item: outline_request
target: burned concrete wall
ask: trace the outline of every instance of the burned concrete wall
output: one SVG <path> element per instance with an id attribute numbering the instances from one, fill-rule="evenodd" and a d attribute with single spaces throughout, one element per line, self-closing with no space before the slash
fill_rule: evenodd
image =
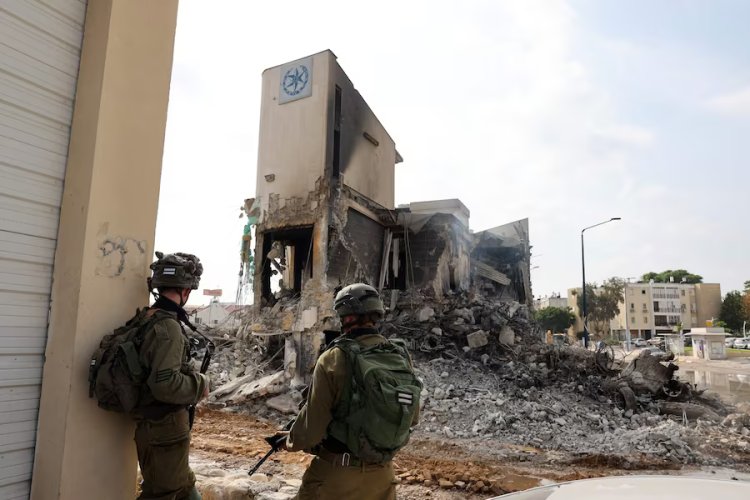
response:
<path id="1" fill-rule="evenodd" d="M 474 235 L 474 247 L 471 254 L 472 264 L 472 274 L 476 285 L 482 288 L 486 292 L 493 293 L 500 299 L 514 300 L 531 307 L 533 301 L 530 278 L 530 250 L 528 219 L 524 219 L 483 231 Z"/>
<path id="2" fill-rule="evenodd" d="M 385 229 L 382 225 L 353 208 L 349 208 L 344 211 L 346 215 L 346 220 L 342 225 L 341 229 L 331 228 L 329 235 L 329 258 L 327 274 L 328 282 L 334 286 L 343 286 L 356 282 L 363 282 L 376 286 L 379 280 L 382 258 Z"/>
<path id="3" fill-rule="evenodd" d="M 400 220 L 404 221 L 406 231 L 403 237 L 408 285 L 425 290 L 431 290 L 437 298 L 451 291 L 469 290 L 470 282 L 469 262 L 471 241 L 468 228 L 452 214 L 422 214 L 400 213 Z"/>
<path id="4" fill-rule="evenodd" d="M 333 138 L 331 159 L 332 165 L 332 177 L 341 179 L 343 183 L 357 191 L 376 203 L 388 209 L 394 209 L 395 177 L 395 164 L 401 161 L 393 140 L 340 66 L 334 62 L 331 67 L 332 93 L 333 101 L 331 118 L 329 122 L 329 136 Z"/>

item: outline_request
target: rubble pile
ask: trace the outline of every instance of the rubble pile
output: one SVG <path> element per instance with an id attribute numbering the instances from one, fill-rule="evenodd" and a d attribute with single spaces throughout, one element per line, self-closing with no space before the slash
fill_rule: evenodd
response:
<path id="1" fill-rule="evenodd" d="M 509 370 L 518 370 L 517 380 L 526 386 L 529 381 L 548 380 L 545 385 L 523 388 L 505 376 L 491 373 L 481 363 L 465 360 L 438 359 L 419 364 L 419 373 L 425 382 L 424 401 L 420 431 L 449 439 L 460 438 L 479 438 L 482 443 L 489 439 L 552 451 L 565 452 L 565 456 L 608 455 L 622 458 L 618 465 L 628 469 L 628 461 L 636 461 L 639 456 L 685 464 L 719 465 L 725 462 L 710 455 L 703 455 L 697 447 L 707 439 L 719 442 L 727 433 L 727 428 L 697 426 L 695 420 L 685 421 L 660 413 L 659 404 L 654 401 L 644 403 L 634 412 L 617 406 L 616 401 L 598 392 L 596 376 L 590 375 L 576 380 L 560 382 L 549 378 L 550 370 L 542 363 L 509 362 Z M 741 453 L 750 453 L 750 442 L 740 417 L 727 421 L 727 427 L 735 425 L 733 434 L 737 439 L 731 444 Z"/>
<path id="2" fill-rule="evenodd" d="M 567 460 L 588 456 L 605 456 L 627 469 L 632 461 L 644 457 L 664 463 L 721 465 L 750 454 L 750 412 L 729 408 L 720 401 L 674 379 L 676 365 L 644 354 L 617 363 L 608 351 L 591 352 L 581 348 L 545 344 L 525 305 L 512 301 L 500 301 L 472 294 L 451 294 L 437 301 L 424 294 L 404 292 L 392 299 L 387 317 L 381 326 L 384 335 L 402 338 L 411 344 L 416 369 L 424 384 L 422 416 L 418 432 L 441 439 L 494 440 L 559 453 Z M 303 396 L 291 389 L 279 357 L 274 361 L 268 338 L 256 335 L 294 312 L 294 299 L 283 299 L 275 304 L 276 314 L 246 322 L 233 336 L 227 333 L 210 370 L 218 375 L 212 388 L 211 407 L 244 410 L 258 417 L 281 421 L 295 412 Z"/>
<path id="3" fill-rule="evenodd" d="M 447 295 L 440 301 L 430 300 L 429 296 L 415 292 L 402 292 L 382 325 L 382 331 L 387 336 L 396 336 L 412 340 L 415 350 L 425 353 L 446 353 L 449 357 L 483 347 L 482 353 L 491 356 L 499 353 L 512 351 L 512 347 L 518 343 L 529 344 L 540 344 L 542 336 L 541 332 L 531 320 L 528 307 L 514 301 L 499 301 L 472 293 L 464 293 Z"/>

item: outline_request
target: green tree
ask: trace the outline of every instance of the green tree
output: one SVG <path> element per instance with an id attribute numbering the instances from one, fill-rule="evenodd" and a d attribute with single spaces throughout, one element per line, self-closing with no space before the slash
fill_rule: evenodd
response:
<path id="1" fill-rule="evenodd" d="M 570 308 L 548 307 L 534 312 L 534 318 L 544 330 L 550 330 L 554 333 L 559 332 L 563 332 L 575 323 L 575 317 Z"/>
<path id="2" fill-rule="evenodd" d="M 750 280 L 748 280 L 744 282 L 744 294 L 746 295 L 750 295 Z"/>
<path id="3" fill-rule="evenodd" d="M 726 323 L 728 329 L 732 331 L 741 331 L 743 322 L 749 320 L 742 294 L 738 291 L 733 291 L 727 293 L 722 303 L 719 319 Z"/>
<path id="4" fill-rule="evenodd" d="M 646 283 L 653 279 L 657 283 L 669 283 L 671 277 L 675 283 L 681 283 L 684 278 L 685 283 L 693 284 L 698 283 L 702 283 L 703 277 L 699 275 L 691 273 L 683 269 L 679 269 L 675 270 L 667 270 L 660 273 L 653 272 L 649 272 L 643 275 L 640 282 Z"/>
<path id="5" fill-rule="evenodd" d="M 589 332 L 597 333 L 601 336 L 605 333 L 609 331 L 609 322 L 616 317 L 619 313 L 620 302 L 623 302 L 623 293 L 625 282 L 622 278 L 613 277 L 607 280 L 599 287 L 594 284 L 587 284 L 586 287 L 588 326 Z M 582 294 L 578 294 L 577 301 L 579 310 L 582 311 Z"/>

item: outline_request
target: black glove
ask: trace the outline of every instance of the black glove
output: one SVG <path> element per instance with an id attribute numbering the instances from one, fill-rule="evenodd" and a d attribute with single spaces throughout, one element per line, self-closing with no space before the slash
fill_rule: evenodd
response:
<path id="1" fill-rule="evenodd" d="M 270 436 L 264 438 L 267 443 L 271 446 L 274 451 L 278 451 L 281 449 L 285 448 L 287 439 L 288 433 L 277 433 L 276 435 Z"/>

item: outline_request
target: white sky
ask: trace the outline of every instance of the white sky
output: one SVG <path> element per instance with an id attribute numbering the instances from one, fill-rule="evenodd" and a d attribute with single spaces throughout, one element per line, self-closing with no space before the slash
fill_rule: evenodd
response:
<path id="1" fill-rule="evenodd" d="M 745 214 L 750 183 L 750 65 L 745 20 L 750 19 L 750 4 L 739 0 L 691 1 L 540 0 L 320 2 L 290 0 L 283 2 L 181 0 L 179 12 L 156 241 L 158 250 L 195 252 L 205 264 L 204 288 L 224 288 L 225 299 L 233 300 L 237 281 L 239 243 L 243 221 L 238 218 L 243 199 L 254 196 L 261 79 L 263 69 L 329 48 L 395 140 L 406 161 L 396 167 L 396 203 L 459 197 L 471 211 L 471 229 L 479 230 L 529 216 L 533 255 L 532 287 L 537 297 L 580 285 L 580 229 L 617 215 L 624 220 L 586 232 L 587 279 L 599 282 L 611 276 L 636 277 L 648 271 L 682 267 L 722 286 L 722 293 L 739 288 L 750 278 L 750 225 Z M 208 302 L 196 293 L 191 303 Z"/>

